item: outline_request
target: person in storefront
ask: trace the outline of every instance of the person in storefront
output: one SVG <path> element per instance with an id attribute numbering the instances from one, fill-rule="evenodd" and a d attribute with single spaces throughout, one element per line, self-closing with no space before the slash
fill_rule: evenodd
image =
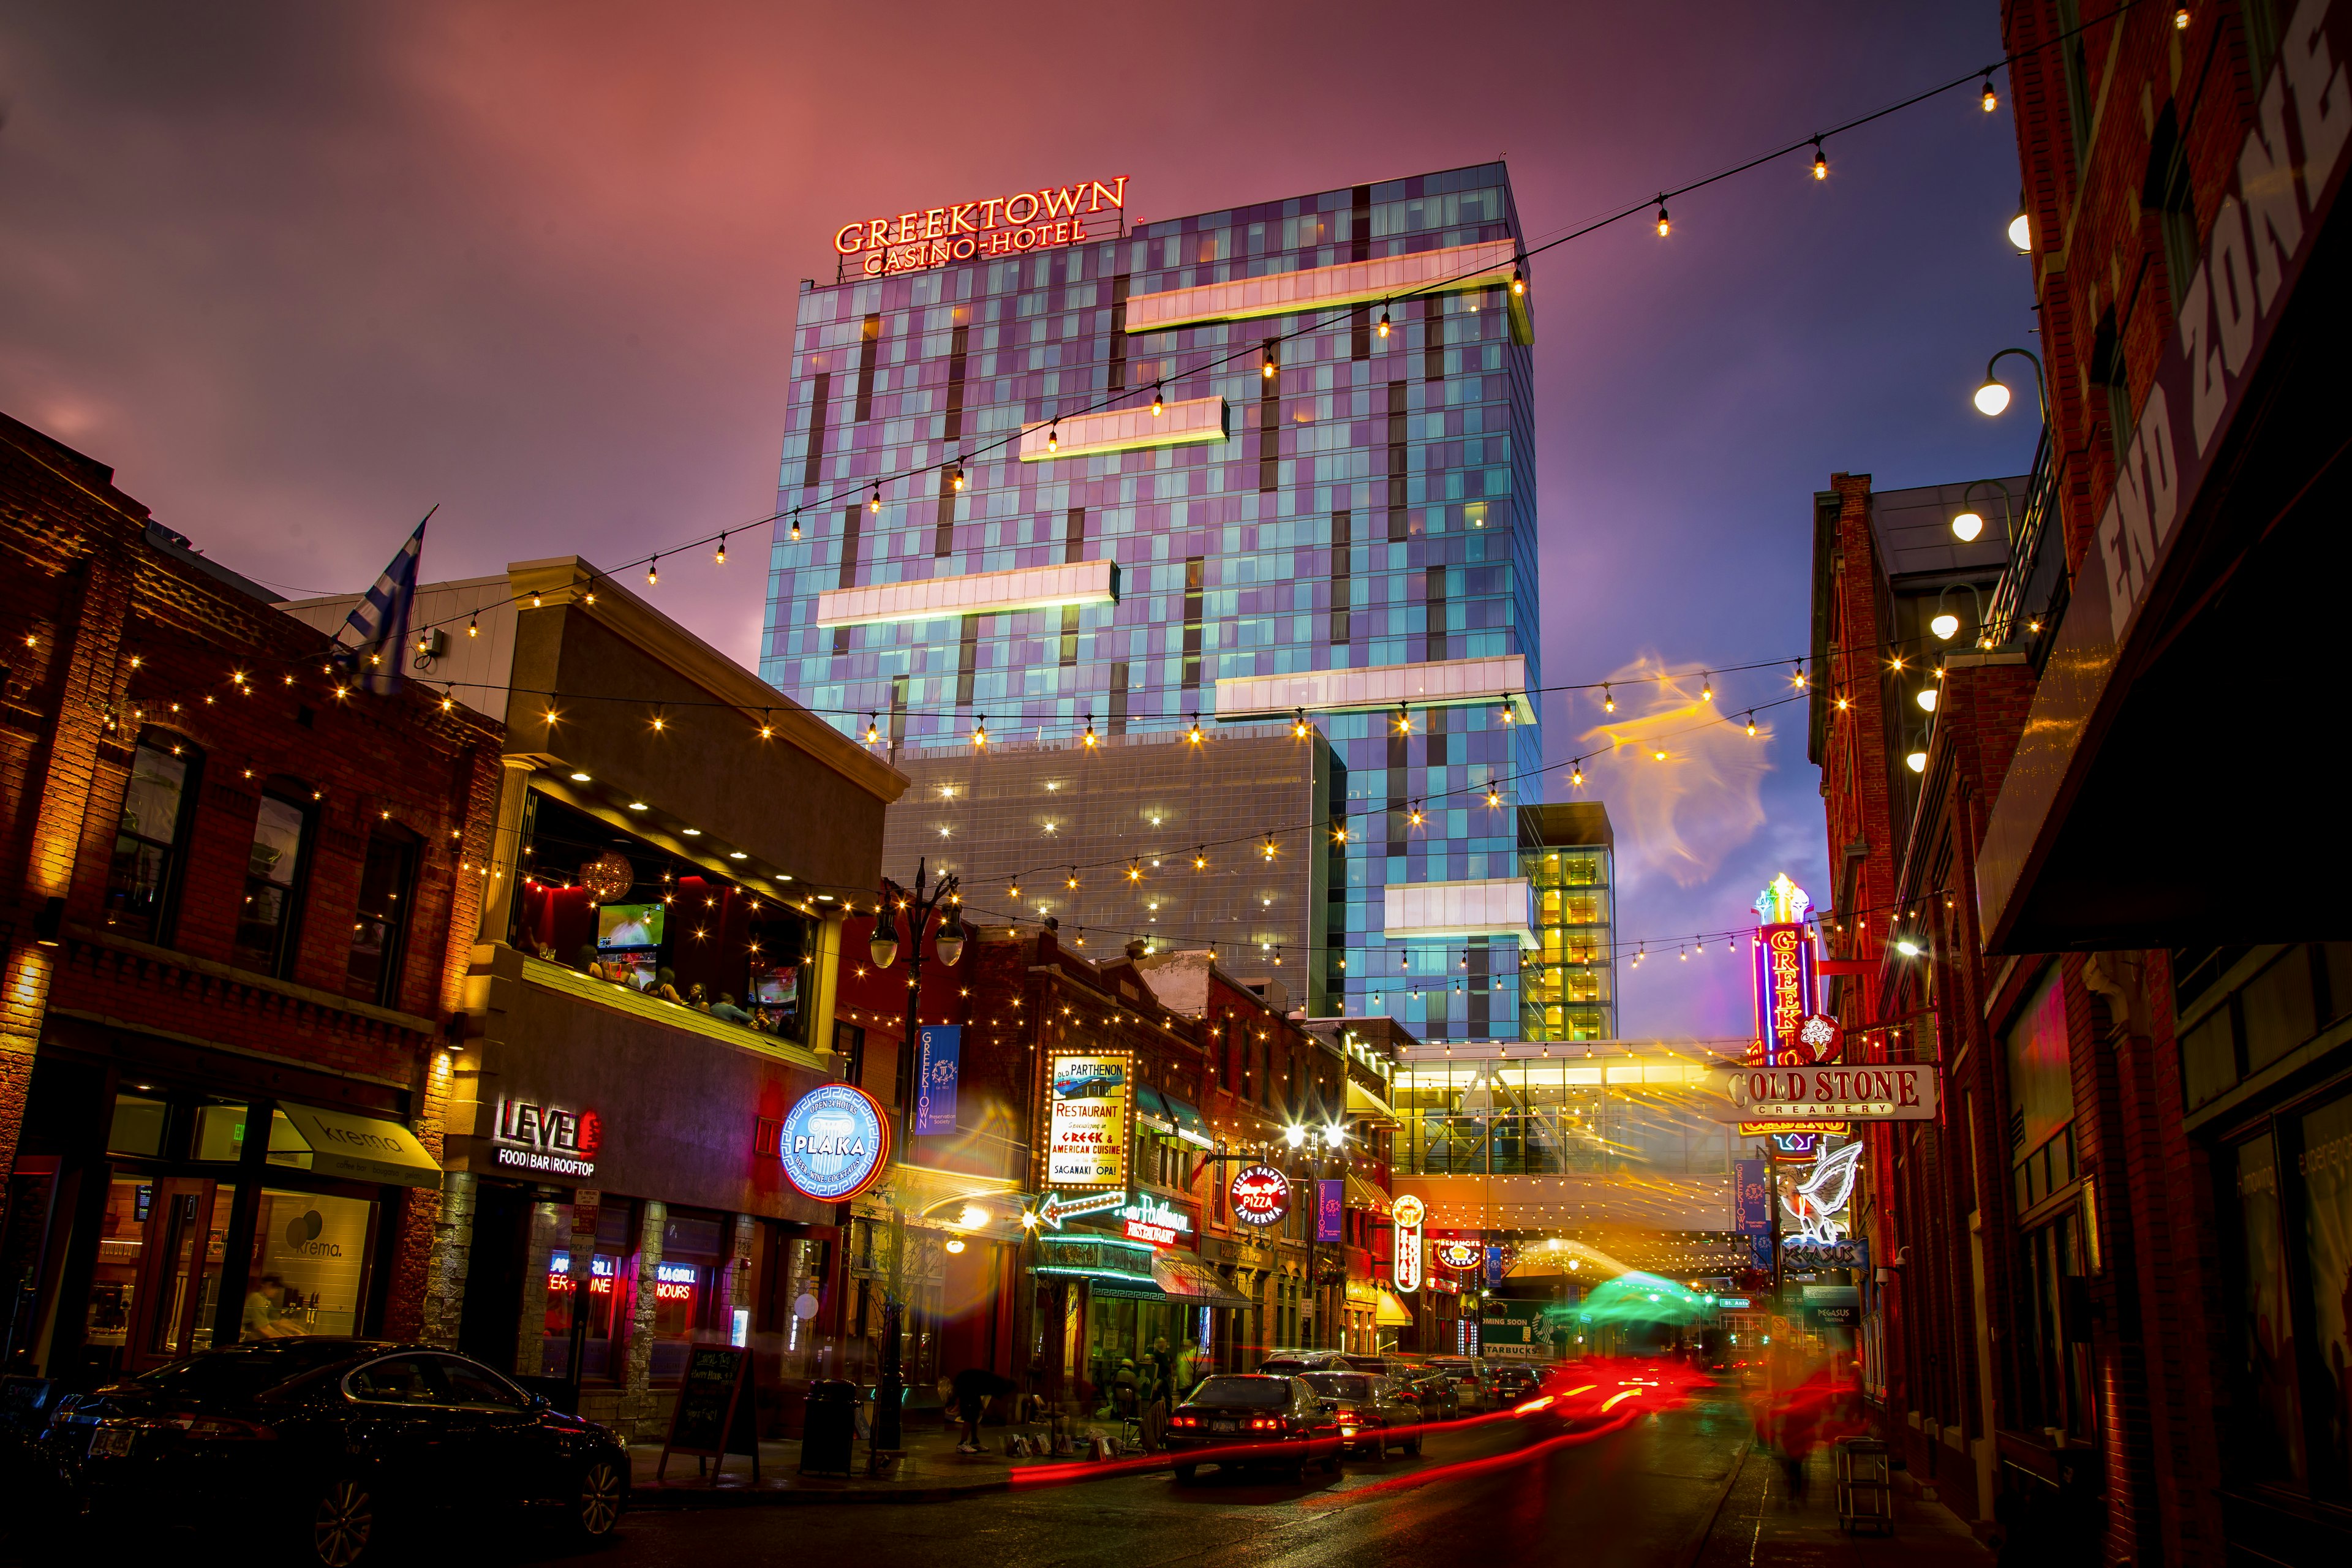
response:
<path id="1" fill-rule="evenodd" d="M 241 1337 L 247 1341 L 284 1336 L 294 1331 L 279 1321 L 284 1307 L 284 1281 L 277 1273 L 264 1273 L 255 1283 L 244 1304 L 241 1321 Z"/>
<path id="2" fill-rule="evenodd" d="M 1139 1391 L 1137 1372 L 1133 1359 L 1122 1358 L 1112 1379 L 1112 1400 L 1114 1412 L 1122 1416 L 1135 1415 L 1139 1409 Z"/>
<path id="3" fill-rule="evenodd" d="M 956 1452 L 966 1454 L 980 1454 L 979 1428 L 989 1400 L 1013 1391 L 1012 1382 L 987 1369 L 975 1366 L 960 1371 L 950 1383 L 952 1403 L 964 1432 Z"/>
<path id="4" fill-rule="evenodd" d="M 687 998 L 679 994 L 675 984 L 675 972 L 672 968 L 663 967 L 656 971 L 656 984 L 653 993 L 657 998 L 682 1005 L 686 1004 Z"/>
<path id="5" fill-rule="evenodd" d="M 607 972 L 599 958 L 597 950 L 593 943 L 583 943 L 579 948 L 576 960 L 577 967 L 590 978 L 608 981 L 616 977 Z"/>
<path id="6" fill-rule="evenodd" d="M 751 1016 L 741 1009 L 731 994 L 722 993 L 709 1009 L 711 1016 L 721 1020 L 748 1026 L 753 1023 Z"/>
<path id="7" fill-rule="evenodd" d="M 1153 1394 L 1172 1407 L 1179 1396 L 1175 1384 L 1176 1360 L 1171 1352 L 1169 1340 L 1163 1335 L 1154 1340 L 1148 1353 L 1151 1370 L 1151 1384 Z"/>

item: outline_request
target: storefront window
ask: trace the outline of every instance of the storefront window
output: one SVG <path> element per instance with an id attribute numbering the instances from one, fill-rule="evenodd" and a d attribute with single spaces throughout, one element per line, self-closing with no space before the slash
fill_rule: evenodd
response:
<path id="1" fill-rule="evenodd" d="M 257 1218 L 252 1271 L 241 1316 L 241 1337 L 247 1341 L 297 1335 L 353 1335 L 359 1332 L 376 1205 L 367 1200 L 271 1189 L 262 1192 Z"/>
<path id="2" fill-rule="evenodd" d="M 107 1205 L 101 1217 L 98 1258 L 93 1270 L 86 1320 L 86 1342 L 96 1346 L 124 1346 L 127 1342 L 132 1310 L 137 1301 L 145 1226 L 153 1199 L 153 1184 L 144 1181 L 118 1179 L 110 1184 Z"/>
<path id="3" fill-rule="evenodd" d="M 725 1341 L 722 1317 L 725 1304 L 719 1300 L 724 1262 L 725 1220 L 720 1216 L 671 1210 L 664 1221 L 660 1260 L 656 1265 L 654 1336 L 650 1377 L 656 1384 L 682 1378 L 692 1343 L 700 1339 Z"/>
<path id="4" fill-rule="evenodd" d="M 2053 963 L 2005 1036 L 2007 1070 L 2011 1107 L 2011 1149 L 2015 1206 L 2021 1212 L 2042 1202 L 2074 1177 L 2071 1125 L 2074 1113 L 2069 1040 L 2060 968 Z"/>
<path id="5" fill-rule="evenodd" d="M 2303 1479 L 2305 1469 L 2289 1297 L 2282 1237 L 2279 1184 L 2273 1139 L 2266 1133 L 2239 1145 L 2235 1152 L 2235 1188 L 2242 1241 L 2242 1321 L 2239 1326 L 2238 1363 L 2251 1413 L 2232 1447 L 2246 1469 L 2255 1477 Z"/>
<path id="6" fill-rule="evenodd" d="M 622 1268 L 635 1237 L 634 1205 L 627 1199 L 606 1198 L 599 1207 L 582 1334 L 581 1377 L 592 1379 L 610 1376 L 615 1300 L 622 1295 Z M 570 1377 L 574 1293 L 570 1250 L 560 1247 L 550 1254 L 541 1363 L 545 1376 L 559 1378 Z M 563 1233 L 570 1237 L 571 1205 L 557 1205 Z"/>
<path id="7" fill-rule="evenodd" d="M 109 1153 L 153 1157 L 161 1153 L 164 1133 L 167 1108 L 164 1102 L 121 1093 L 116 1097 L 107 1145 Z"/>
<path id="8" fill-rule="evenodd" d="M 2347 1305 L 2352 1305 L 2352 1095 L 2347 1095 L 2301 1118 L 2305 1263 L 2313 1294 L 2312 1343 L 2331 1394 L 2326 1416 L 2331 1489 L 2339 1494 L 2352 1490 L 2352 1431 L 2347 1431 L 2347 1404 L 2352 1404 L 2352 1348 L 2347 1348 Z"/>

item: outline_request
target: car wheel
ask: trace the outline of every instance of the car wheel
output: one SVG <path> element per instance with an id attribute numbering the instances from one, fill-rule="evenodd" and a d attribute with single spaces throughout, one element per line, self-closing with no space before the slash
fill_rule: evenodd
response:
<path id="1" fill-rule="evenodd" d="M 1406 1451 L 1410 1457 L 1417 1458 L 1422 1456 L 1423 1440 L 1421 1436 L 1417 1435 L 1409 1441 Z"/>
<path id="2" fill-rule="evenodd" d="M 571 1519 L 572 1534 L 584 1541 L 598 1541 L 611 1534 L 617 1525 L 626 1498 L 626 1480 L 618 1464 L 608 1457 L 592 1459 L 583 1471 L 575 1489 Z"/>
<path id="3" fill-rule="evenodd" d="M 325 1568 L 353 1568 L 369 1560 L 375 1536 L 374 1500 L 367 1483 L 355 1479 L 341 1478 L 327 1482 L 314 1500 L 308 1523 L 309 1559 Z"/>
<path id="4" fill-rule="evenodd" d="M 1191 1464 L 1180 1464 L 1172 1468 L 1177 1483 L 1189 1485 L 1195 1481 L 1197 1475 L 1197 1466 Z"/>

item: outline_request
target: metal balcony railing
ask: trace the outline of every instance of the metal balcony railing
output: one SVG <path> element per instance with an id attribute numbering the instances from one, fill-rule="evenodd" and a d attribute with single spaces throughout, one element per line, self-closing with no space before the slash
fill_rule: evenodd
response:
<path id="1" fill-rule="evenodd" d="M 2021 520 L 2011 543 L 2009 564 L 1995 587 L 1985 625 L 1988 649 L 2024 652 L 2038 675 L 2045 660 L 2058 619 L 2063 616 L 2070 587 L 2063 526 L 2059 514 L 2059 475 L 2047 426 L 2038 443 Z"/>

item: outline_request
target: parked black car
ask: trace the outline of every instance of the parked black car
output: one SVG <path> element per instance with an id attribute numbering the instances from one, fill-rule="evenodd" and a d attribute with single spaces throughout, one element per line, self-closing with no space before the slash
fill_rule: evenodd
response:
<path id="1" fill-rule="evenodd" d="M 1390 1378 L 1354 1372 L 1311 1372 L 1299 1376 L 1338 1420 L 1342 1451 L 1352 1445 L 1374 1458 L 1384 1458 L 1390 1446 L 1402 1447 L 1408 1454 L 1420 1455 L 1422 1446 L 1421 1425 L 1423 1418 L 1420 1405 L 1402 1396 L 1408 1392 Z"/>
<path id="2" fill-rule="evenodd" d="M 584 1541 L 610 1534 L 628 1500 L 627 1450 L 609 1428 L 564 1414 L 476 1363 L 445 1352 L 395 1343 L 321 1338 L 289 1338 L 214 1350 L 108 1386 L 59 1407 L 45 1442 L 67 1468 L 87 1510 L 233 1531 L 264 1547 L 275 1536 L 324 1568 L 353 1568 L 375 1555 L 384 1530 L 433 1511 L 534 1509 L 551 1514 Z"/>
<path id="3" fill-rule="evenodd" d="M 1178 1481 L 1191 1482 L 1203 1458 L 1228 1468 L 1282 1468 L 1302 1482 L 1310 1466 L 1320 1461 L 1337 1467 L 1341 1441 L 1337 1415 L 1300 1377 L 1243 1373 L 1210 1375 L 1171 1415 L 1166 1436 Z"/>

